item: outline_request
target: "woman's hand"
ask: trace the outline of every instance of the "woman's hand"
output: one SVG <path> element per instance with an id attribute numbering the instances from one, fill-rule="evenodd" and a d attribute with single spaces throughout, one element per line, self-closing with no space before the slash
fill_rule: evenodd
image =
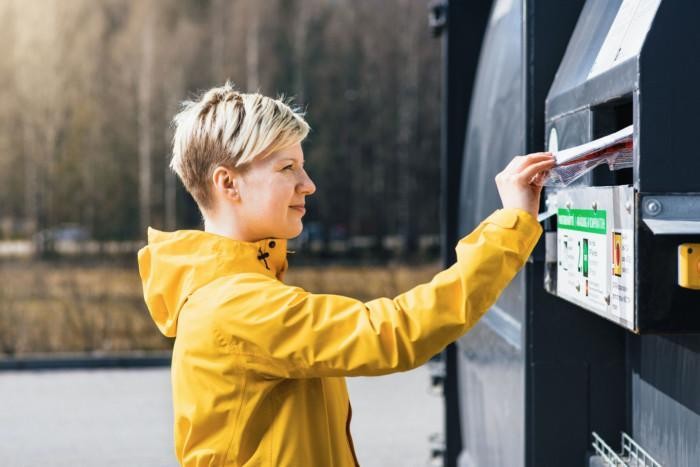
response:
<path id="1" fill-rule="evenodd" d="M 529 212 L 536 218 L 538 214 L 540 197 L 542 189 L 542 184 L 546 178 L 550 169 L 555 165 L 555 159 L 551 153 L 545 152 L 515 157 L 502 172 L 495 177 L 497 188 L 504 208 L 519 208 Z"/>

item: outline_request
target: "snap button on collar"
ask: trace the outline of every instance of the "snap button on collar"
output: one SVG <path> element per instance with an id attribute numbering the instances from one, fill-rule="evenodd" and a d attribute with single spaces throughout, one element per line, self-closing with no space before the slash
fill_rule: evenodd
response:
<path id="1" fill-rule="evenodd" d="M 259 247 L 258 254 L 259 252 L 257 259 L 263 261 L 265 265 L 266 269 L 270 270 L 269 266 L 267 262 L 267 258 L 270 256 L 270 252 L 264 252 Z"/>

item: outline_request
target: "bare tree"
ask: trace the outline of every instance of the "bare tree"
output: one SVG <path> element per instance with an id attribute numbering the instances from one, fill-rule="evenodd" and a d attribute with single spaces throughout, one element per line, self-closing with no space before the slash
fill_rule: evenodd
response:
<path id="1" fill-rule="evenodd" d="M 52 207 L 53 203 L 52 188 L 56 182 L 55 161 L 57 142 L 64 107 L 59 90 L 63 85 L 64 71 L 60 65 L 63 51 L 61 38 L 57 30 L 57 20 L 59 15 L 54 1 L 43 5 L 35 3 L 19 5 L 15 3 L 15 11 L 17 20 L 20 24 L 33 23 L 35 27 L 31 30 L 16 28 L 16 40 L 13 59 L 15 63 L 14 71 L 18 89 L 18 102 L 23 111 L 21 115 L 24 139 L 23 144 L 27 181 L 25 199 L 27 216 L 38 230 L 50 224 L 53 219 Z"/>
<path id="2" fill-rule="evenodd" d="M 397 217 L 399 229 L 404 239 L 404 247 L 409 251 L 415 250 L 417 245 L 414 217 L 416 212 L 413 205 L 415 186 L 415 174 L 411 167 L 411 163 L 415 156 L 415 133 L 417 128 L 419 77 L 419 61 L 420 55 L 416 52 L 419 48 L 419 31 L 420 19 L 415 13 L 415 2 L 408 0 L 399 0 L 399 30 L 404 31 L 399 36 L 399 42 L 401 62 L 401 78 L 396 87 L 398 96 L 396 145 L 397 155 L 398 184 Z"/>
<path id="3" fill-rule="evenodd" d="M 225 62 L 226 40 L 227 36 L 226 31 L 226 25 L 228 0 L 213 0 L 210 6 L 210 18 L 212 69 L 212 75 L 216 81 L 221 81 L 225 76 Z"/>
<path id="4" fill-rule="evenodd" d="M 169 32 L 168 36 L 171 46 L 162 51 L 158 54 L 163 62 L 163 67 L 172 71 L 168 78 L 161 83 L 163 90 L 164 102 L 162 115 L 164 124 L 163 131 L 164 156 L 163 167 L 164 191 L 164 227 L 169 230 L 174 230 L 177 226 L 176 206 L 177 192 L 177 182 L 175 173 L 170 169 L 169 164 L 171 157 L 172 129 L 169 123 L 171 118 L 178 111 L 178 103 L 186 97 L 186 71 L 192 68 L 199 50 L 196 45 L 201 42 L 202 30 L 193 23 L 185 18 L 180 18 Z M 221 53 L 219 73 L 223 74 L 224 64 L 224 49 L 218 51 Z"/>
<path id="5" fill-rule="evenodd" d="M 296 3 L 297 11 L 297 17 L 295 22 L 294 37 L 295 66 L 294 69 L 294 86 L 295 96 L 298 104 L 302 106 L 305 101 L 305 74 L 306 66 L 305 62 L 306 56 L 307 32 L 311 6 L 309 0 L 301 0 Z"/>
<path id="6" fill-rule="evenodd" d="M 138 81 L 138 137 L 139 143 L 138 147 L 139 153 L 139 216 L 141 231 L 145 231 L 151 222 L 151 195 L 152 173 L 152 119 L 153 71 L 154 53 L 155 15 L 150 2 L 148 2 L 144 12 L 145 16 L 141 34 L 141 60 Z"/>
<path id="7" fill-rule="evenodd" d="M 307 108 L 313 130 L 305 147 L 309 169 L 320 187 L 306 220 L 346 224 L 355 233 L 382 236 L 399 231 L 412 239 L 420 228 L 427 232 L 437 227 L 437 189 L 417 195 L 417 178 L 436 181 L 439 120 L 439 74 L 434 68 L 439 61 L 440 46 L 426 35 L 424 3 L 405 0 L 378 2 L 371 0 L 212 0 L 208 2 L 169 0 L 73 0 L 67 3 L 59 0 L 8 0 L 0 3 L 0 39 L 8 52 L 0 57 L 0 159 L 0 216 L 25 216 L 40 229 L 64 222 L 78 222 L 94 227 L 101 238 L 143 237 L 145 226 L 183 227 L 199 220 L 194 205 L 177 204 L 182 191 L 168 167 L 171 139 L 170 121 L 179 103 L 191 93 L 230 80 L 246 90 L 292 95 Z"/>
<path id="8" fill-rule="evenodd" d="M 259 70 L 260 66 L 259 60 L 260 38 L 260 6 L 259 2 L 248 2 L 247 17 L 248 19 L 246 37 L 246 87 L 249 92 L 255 92 L 261 87 Z"/>

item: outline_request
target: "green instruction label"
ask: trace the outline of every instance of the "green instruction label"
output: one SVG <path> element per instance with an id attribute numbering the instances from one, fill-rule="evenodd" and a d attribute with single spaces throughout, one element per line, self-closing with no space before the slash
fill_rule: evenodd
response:
<path id="1" fill-rule="evenodd" d="M 559 208 L 558 211 L 558 228 L 573 230 L 598 234 L 607 234 L 606 210 L 590 210 L 568 209 Z"/>

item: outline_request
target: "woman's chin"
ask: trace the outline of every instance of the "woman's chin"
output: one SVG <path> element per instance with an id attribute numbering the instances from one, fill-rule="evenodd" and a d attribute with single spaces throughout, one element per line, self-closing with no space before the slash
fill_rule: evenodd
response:
<path id="1" fill-rule="evenodd" d="M 299 236 L 303 230 L 303 226 L 301 222 L 299 222 L 298 225 L 288 227 L 284 232 L 279 232 L 279 234 L 275 236 L 275 238 L 286 239 L 292 239 Z"/>
<path id="2" fill-rule="evenodd" d="M 300 224 L 298 228 L 294 229 L 294 230 L 293 234 L 288 237 L 289 239 L 297 237 L 301 234 L 303 230 L 303 226 L 300 221 Z"/>

